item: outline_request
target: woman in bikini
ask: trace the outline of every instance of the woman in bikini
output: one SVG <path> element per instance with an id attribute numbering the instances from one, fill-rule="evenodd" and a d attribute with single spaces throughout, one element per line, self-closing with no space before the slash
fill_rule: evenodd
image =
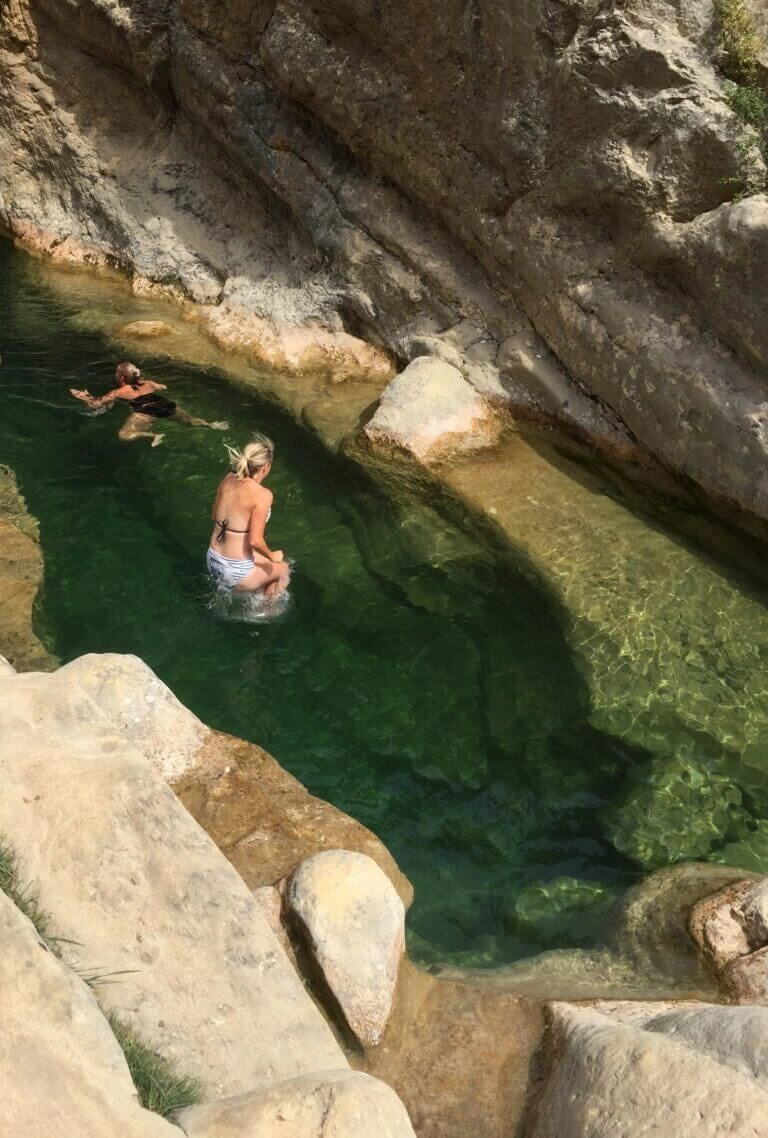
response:
<path id="1" fill-rule="evenodd" d="M 240 451 L 227 447 L 233 467 L 219 485 L 212 513 L 214 526 L 207 554 L 207 566 L 210 574 L 221 587 L 237 592 L 262 592 L 269 599 L 273 599 L 286 590 L 289 578 L 289 567 L 281 550 L 270 550 L 265 537 L 265 528 L 271 514 L 273 495 L 263 484 L 271 469 L 275 445 L 265 436 L 257 435 Z"/>
<path id="2" fill-rule="evenodd" d="M 99 398 L 93 397 L 87 390 L 70 389 L 71 394 L 93 408 L 106 407 L 119 400 L 128 403 L 131 413 L 119 432 L 119 438 L 127 442 L 137 438 L 150 438 L 153 448 L 163 442 L 165 436 L 151 429 L 154 420 L 169 419 L 186 425 L 206 427 L 218 430 L 226 430 L 229 424 L 221 421 L 209 423 L 202 419 L 193 417 L 171 400 L 156 393 L 167 389 L 165 385 L 143 378 L 140 369 L 130 362 L 122 362 L 116 369 L 116 388 Z"/>

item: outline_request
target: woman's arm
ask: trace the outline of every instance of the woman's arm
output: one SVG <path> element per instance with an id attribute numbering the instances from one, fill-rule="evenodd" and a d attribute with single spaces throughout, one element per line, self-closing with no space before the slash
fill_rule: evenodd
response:
<path id="1" fill-rule="evenodd" d="M 103 396 L 98 398 L 91 396 L 87 389 L 78 389 L 70 388 L 70 394 L 84 402 L 90 407 L 100 407 L 112 402 L 118 397 L 118 390 L 114 389 Z"/>
<path id="2" fill-rule="evenodd" d="M 249 540 L 252 552 L 273 562 L 280 562 L 284 559 L 282 550 L 271 551 L 265 539 L 265 530 L 268 514 L 272 499 L 271 493 L 260 500 L 254 508 L 251 515 L 249 526 Z"/>

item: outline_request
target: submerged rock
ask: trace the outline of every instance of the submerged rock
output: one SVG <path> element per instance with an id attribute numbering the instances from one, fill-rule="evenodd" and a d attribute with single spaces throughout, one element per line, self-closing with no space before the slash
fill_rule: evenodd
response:
<path id="1" fill-rule="evenodd" d="M 82 979 L 60 962 L 41 940 L 28 918 L 0 891 L 0 936 L 3 948 L 0 964 L 0 1016 L 2 1023 L 0 1050 L 2 1132 L 12 1138 L 40 1138 L 42 1133 L 59 1138 L 174 1138 L 176 1127 L 140 1107 L 123 1052 L 88 987 Z"/>
<path id="2" fill-rule="evenodd" d="M 375 1045 L 380 1041 L 392 1010 L 400 963 L 404 952 L 404 906 L 387 877 L 369 857 L 343 850 L 318 853 L 301 864 L 291 878 L 287 892 L 287 908 L 306 939 L 312 956 L 339 1005 L 349 1027 L 364 1045 Z"/>
<path id="3" fill-rule="evenodd" d="M 673 862 L 705 856 L 722 835 L 739 826 L 746 832 L 742 793 L 736 782 L 713 764 L 703 765 L 697 756 L 689 758 L 684 752 L 673 756 L 657 758 L 634 777 L 634 786 L 623 799 L 614 803 L 603 811 L 607 831 L 614 845 L 648 871 Z"/>
<path id="4" fill-rule="evenodd" d="M 115 337 L 143 338 L 153 338 L 175 334 L 174 330 L 167 322 L 160 320 L 137 320 L 121 325 L 114 332 Z"/>
<path id="5" fill-rule="evenodd" d="M 10 665 L 18 670 L 48 670 L 56 664 L 33 631 L 33 608 L 37 592 L 42 580 L 43 566 L 39 543 L 37 522 L 29 515 L 13 474 L 0 465 L 0 651 Z"/>

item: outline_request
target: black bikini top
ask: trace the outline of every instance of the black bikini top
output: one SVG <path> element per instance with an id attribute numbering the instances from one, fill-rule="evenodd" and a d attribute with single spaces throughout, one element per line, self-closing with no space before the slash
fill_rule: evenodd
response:
<path id="1" fill-rule="evenodd" d="M 216 539 L 216 544 L 222 544 L 226 537 L 227 532 L 234 533 L 247 533 L 248 529 L 243 530 L 233 529 L 229 527 L 228 520 L 226 518 L 222 521 L 214 519 L 216 525 L 220 527 L 220 532 Z"/>
<path id="2" fill-rule="evenodd" d="M 227 532 L 232 533 L 249 533 L 248 529 L 243 530 L 233 529 L 229 527 L 228 519 L 225 518 L 222 522 L 214 518 L 215 525 L 220 526 L 220 532 L 216 539 L 216 544 L 221 544 L 224 542 Z M 271 517 L 272 511 L 271 506 L 267 512 L 266 522 L 268 523 Z"/>

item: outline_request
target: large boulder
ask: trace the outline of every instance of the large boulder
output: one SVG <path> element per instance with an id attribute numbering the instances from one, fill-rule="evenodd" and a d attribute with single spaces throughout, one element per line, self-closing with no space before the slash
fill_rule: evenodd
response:
<path id="1" fill-rule="evenodd" d="M 188 1108 L 180 1114 L 178 1121 L 187 1138 L 266 1138 L 273 1135 L 283 1138 L 415 1138 L 407 1113 L 396 1094 L 385 1084 L 361 1072 L 331 1070 L 280 1083 L 262 1092 Z"/>
<path id="2" fill-rule="evenodd" d="M 653 1018 L 645 1024 L 645 1030 L 659 1033 L 698 1052 L 709 1056 L 725 1066 L 754 1081 L 768 1093 L 768 1009 L 761 1007 L 743 1007 L 709 1006 L 687 1009 L 684 1005 Z"/>
<path id="3" fill-rule="evenodd" d="M 437 460 L 459 452 L 470 452 L 492 445 L 498 438 L 499 426 L 494 414 L 483 398 L 467 383 L 458 369 L 445 361 L 433 357 L 421 356 L 412 361 L 385 389 L 376 412 L 364 428 L 365 435 L 375 443 L 394 446 L 409 452 L 422 461 Z"/>
<path id="4" fill-rule="evenodd" d="M 666 1138 L 721 1138 L 725 1135 L 758 1138 L 768 1137 L 768 1093 L 745 1074 L 664 1035 L 608 1019 L 592 1009 L 557 1004 L 553 1005 L 550 1044 L 551 1068 L 536 1107 L 530 1132 L 531 1138 L 601 1138 L 642 1138 L 651 1134 Z"/>
<path id="5" fill-rule="evenodd" d="M 67 745 L 75 749 L 92 739 L 111 749 L 135 748 L 165 780 L 180 777 L 194 765 L 196 755 L 208 732 L 202 723 L 179 702 L 167 686 L 137 656 L 113 654 L 90 654 L 78 658 L 50 675 L 26 673 L 4 679 L 4 693 L 0 701 L 0 734 L 9 749 L 15 739 L 23 749 L 33 738 L 66 749 Z"/>
<path id="6" fill-rule="evenodd" d="M 0 676 L 0 828 L 19 852 L 26 877 L 39 881 L 42 902 L 80 966 L 115 974 L 115 982 L 104 987 L 102 999 L 150 1046 L 217 1095 L 237 1094 L 319 1069 L 344 1067 L 347 1063 L 326 1022 L 309 997 L 247 886 L 147 761 L 116 732 L 132 730 L 121 716 L 124 673 L 107 657 L 103 682 L 90 672 L 86 687 L 69 681 L 81 671 L 74 664 L 52 676 Z M 174 709 L 161 690 L 157 695 L 169 718 L 150 739 L 154 744 L 166 736 L 173 745 Z M 196 729 L 181 718 L 177 738 Z M 138 667 L 135 672 L 151 695 L 153 686 Z M 101 714 L 99 706 L 114 708 L 116 720 Z M 147 744 L 147 734 L 138 726 L 138 745 Z M 94 661 L 80 665 L 87 672 Z"/>
<path id="7" fill-rule="evenodd" d="M 40 939 L 29 919 L 0 891 L 0 937 L 3 949 L 0 965 L 0 1049 L 2 1133 L 14 1138 L 39 1138 L 43 1134 L 64 1138 L 173 1138 L 177 1128 L 140 1107 L 122 1050 L 90 991 L 82 979 L 62 964 Z"/>
<path id="8" fill-rule="evenodd" d="M 404 946 L 404 906 L 391 883 L 378 866 L 365 855 L 343 850 L 321 852 L 303 862 L 294 873 L 288 886 L 287 901 L 290 915 L 305 937 L 310 951 L 325 981 L 339 1005 L 347 1023 L 363 1045 L 375 1045 L 381 1039 L 391 1013 Z"/>

